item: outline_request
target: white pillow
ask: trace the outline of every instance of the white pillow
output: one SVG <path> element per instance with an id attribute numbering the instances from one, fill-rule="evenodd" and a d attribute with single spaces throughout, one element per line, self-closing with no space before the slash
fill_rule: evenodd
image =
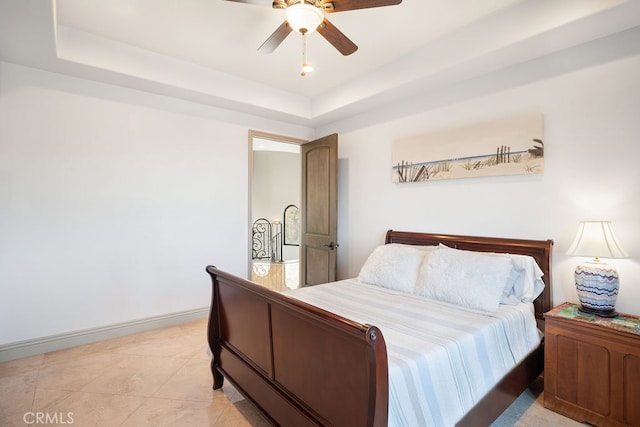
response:
<path id="1" fill-rule="evenodd" d="M 506 303 L 516 304 L 520 302 L 533 302 L 542 292 L 545 286 L 542 278 L 543 272 L 533 257 L 525 255 L 511 254 L 495 254 L 506 256 L 512 260 L 517 276 L 513 282 L 513 286 L 505 290 L 504 299 Z"/>
<path id="2" fill-rule="evenodd" d="M 543 272 L 533 257 L 526 255 L 503 253 L 496 253 L 488 252 L 484 254 L 501 257 L 506 257 L 511 259 L 513 267 L 508 279 L 501 298 L 500 303 L 508 305 L 516 305 L 520 303 L 529 303 L 534 301 L 542 292 L 545 286 L 543 279 L 542 281 Z M 451 250 L 456 250 L 441 243 L 439 247 Z"/>
<path id="3" fill-rule="evenodd" d="M 357 280 L 363 283 L 384 287 L 389 289 L 412 293 L 414 290 L 418 274 L 418 270 L 426 252 L 410 245 L 396 244 L 378 245 L 365 262 L 358 275 Z"/>
<path id="4" fill-rule="evenodd" d="M 512 259 L 512 268 L 505 287 L 500 300 L 500 304 L 509 305 L 517 305 L 522 302 L 521 299 L 516 296 L 514 292 L 514 288 L 516 284 L 523 280 L 524 270 L 517 268 Z M 495 254 L 496 256 L 500 256 L 499 254 Z"/>
<path id="5" fill-rule="evenodd" d="M 432 252 L 425 259 L 420 269 L 416 286 L 416 293 L 428 297 L 469 308 L 487 311 L 493 311 L 497 309 L 504 290 L 508 283 L 509 277 L 513 267 L 512 261 L 507 257 L 498 257 L 478 252 L 468 251 L 448 248 Z"/>

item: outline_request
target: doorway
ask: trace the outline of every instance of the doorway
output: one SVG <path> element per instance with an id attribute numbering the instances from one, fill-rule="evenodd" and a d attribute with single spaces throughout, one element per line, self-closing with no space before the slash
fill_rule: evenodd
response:
<path id="1" fill-rule="evenodd" d="M 249 276 L 251 280 L 276 290 L 296 289 L 300 282 L 300 217 L 299 213 L 301 192 L 301 164 L 300 145 L 306 141 L 257 132 L 250 132 L 250 228 L 250 269 Z"/>

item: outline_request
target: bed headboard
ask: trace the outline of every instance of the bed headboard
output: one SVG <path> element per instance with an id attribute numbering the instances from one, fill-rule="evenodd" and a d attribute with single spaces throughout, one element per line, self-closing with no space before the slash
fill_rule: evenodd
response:
<path id="1" fill-rule="evenodd" d="M 526 255 L 533 257 L 540 267 L 544 274 L 542 278 L 545 283 L 545 287 L 541 295 L 534 302 L 536 319 L 543 320 L 543 314 L 552 308 L 552 297 L 550 262 L 551 250 L 554 240 L 531 240 L 467 236 L 413 232 L 406 232 L 389 230 L 386 235 L 385 244 L 394 243 L 417 245 L 437 245 L 441 243 L 453 248 L 483 252 L 508 253 Z"/>

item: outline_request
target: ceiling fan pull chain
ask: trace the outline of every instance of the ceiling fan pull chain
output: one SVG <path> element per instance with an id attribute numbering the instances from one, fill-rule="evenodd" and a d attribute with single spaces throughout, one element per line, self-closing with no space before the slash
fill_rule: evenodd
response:
<path id="1" fill-rule="evenodd" d="M 306 58 L 306 31 L 302 31 L 302 61 L 301 76 L 306 76 L 306 74 L 314 71 L 314 67 L 307 63 Z"/>

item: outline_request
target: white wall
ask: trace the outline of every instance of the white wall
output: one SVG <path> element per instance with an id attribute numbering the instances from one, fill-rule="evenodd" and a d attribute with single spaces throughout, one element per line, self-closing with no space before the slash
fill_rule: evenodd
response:
<path id="1" fill-rule="evenodd" d="M 248 255 L 248 130 L 255 129 L 307 139 L 311 131 L 218 110 L 178 100 L 0 62 L 0 345 L 204 307 L 210 305 L 210 280 L 204 269 L 208 263 L 245 277 Z"/>
<path id="2" fill-rule="evenodd" d="M 577 302 L 572 271 L 581 258 L 567 257 L 565 253 L 572 241 L 579 221 L 585 219 L 607 219 L 612 221 L 619 239 L 630 255 L 629 259 L 609 261 L 619 270 L 621 286 L 617 307 L 619 311 L 640 314 L 640 208 L 640 57 L 636 56 L 450 105 L 364 129 L 339 134 L 339 278 L 355 277 L 368 254 L 377 245 L 382 243 L 386 229 L 554 240 L 552 267 L 554 304 L 568 300 Z M 544 115 L 545 172 L 541 175 L 484 178 L 428 182 L 415 184 L 392 184 L 390 176 L 392 145 L 396 139 L 524 112 L 540 112 Z"/>

